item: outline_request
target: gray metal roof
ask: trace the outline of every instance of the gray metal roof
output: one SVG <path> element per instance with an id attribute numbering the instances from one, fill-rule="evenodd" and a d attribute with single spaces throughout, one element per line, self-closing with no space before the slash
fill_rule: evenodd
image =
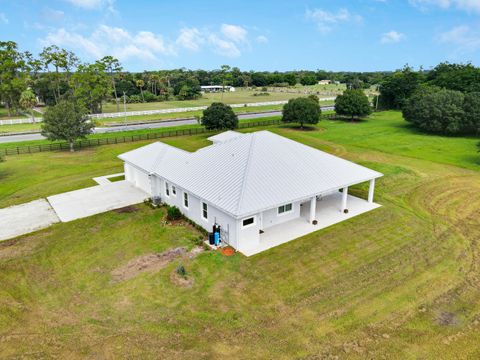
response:
<path id="1" fill-rule="evenodd" d="M 229 130 L 224 132 L 208 137 L 208 140 L 212 141 L 214 143 L 221 143 L 232 139 L 243 135 L 244 134 L 235 131 Z"/>
<path id="2" fill-rule="evenodd" d="M 303 199 L 339 188 L 370 180 L 382 176 L 381 173 L 267 131 L 260 131 L 239 136 L 208 146 L 192 153 L 186 152 L 162 143 L 155 143 L 121 155 L 120 158 L 149 172 L 154 173 L 236 217 L 240 217 L 278 206 L 285 203 Z"/>

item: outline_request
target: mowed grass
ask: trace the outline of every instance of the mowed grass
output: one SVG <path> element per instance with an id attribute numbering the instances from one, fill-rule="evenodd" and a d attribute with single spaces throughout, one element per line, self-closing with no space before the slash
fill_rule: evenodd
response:
<path id="1" fill-rule="evenodd" d="M 230 258 L 208 251 L 192 259 L 177 260 L 155 273 L 145 273 L 124 282 L 113 282 L 111 271 L 139 255 L 191 244 L 198 234 L 193 228 L 163 222 L 165 213 L 139 204 L 137 213 L 112 212 L 56 226 L 0 245 L 0 357 L 63 358 L 270 359 L 314 358 L 365 359 L 475 359 L 480 357 L 480 252 L 480 166 L 475 158 L 475 139 L 430 137 L 420 134 L 405 126 L 397 113 L 380 113 L 361 123 L 323 122 L 313 130 L 301 131 L 288 127 L 270 127 L 272 131 L 368 166 L 386 174 L 377 183 L 376 199 L 381 208 L 249 258 L 237 254 Z M 84 171 L 111 173 L 119 171 L 115 154 L 140 145 L 136 143 L 88 149 Z M 40 153 L 30 157 L 43 164 L 29 172 L 33 177 L 44 170 L 49 161 L 53 172 L 81 166 L 80 153 Z M 193 151 L 208 144 L 204 135 L 163 139 L 168 143 Z M 194 280 L 192 288 L 177 287 L 169 278 L 180 261 Z M 0 166 L 1 188 L 14 181 L 1 172 L 24 157 L 10 157 Z M 24 184 L 34 192 L 60 185 L 51 179 L 37 178 L 44 187 Z M 65 180 L 75 177 L 79 187 L 83 177 L 81 169 L 68 171 Z M 351 189 L 358 196 L 366 197 L 367 185 Z M 441 144 L 447 157 L 438 156 Z"/>

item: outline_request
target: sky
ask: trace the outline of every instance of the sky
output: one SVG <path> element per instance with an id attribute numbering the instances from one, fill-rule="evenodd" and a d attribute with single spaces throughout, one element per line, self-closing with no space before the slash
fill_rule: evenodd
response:
<path id="1" fill-rule="evenodd" d="M 120 60 L 125 70 L 136 71 L 178 68 L 201 69 L 218 69 L 223 63 L 245 70 L 285 70 L 374 71 L 399 69 L 406 65 L 428 69 L 443 61 L 480 64 L 480 0 L 320 0 L 314 1 L 290 0 L 214 0 L 127 0 L 0 0 L 0 41 L 12 40 L 18 43 L 20 50 L 38 54 L 44 46 L 53 44 L 74 51 L 83 62 L 92 62 L 106 55 L 112 55 Z"/>

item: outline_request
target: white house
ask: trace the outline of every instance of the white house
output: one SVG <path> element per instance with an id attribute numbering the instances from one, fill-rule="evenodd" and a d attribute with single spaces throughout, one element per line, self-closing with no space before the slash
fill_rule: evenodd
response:
<path id="1" fill-rule="evenodd" d="M 164 202 L 178 207 L 184 215 L 210 232 L 216 223 L 221 227 L 221 240 L 247 255 L 251 255 L 378 207 L 373 201 L 375 178 L 382 177 L 381 173 L 267 131 L 244 134 L 233 131 L 228 131 L 209 138 L 214 144 L 190 153 L 159 141 L 118 156 L 124 161 L 125 178 L 154 197 L 158 197 Z M 363 182 L 369 182 L 369 191 L 367 200 L 348 195 L 348 187 Z"/>
<path id="2" fill-rule="evenodd" d="M 235 87 L 227 85 L 221 86 L 223 85 L 203 85 L 205 86 L 200 86 L 202 92 L 223 92 L 221 91 L 229 92 L 234 92 L 236 91 Z"/>

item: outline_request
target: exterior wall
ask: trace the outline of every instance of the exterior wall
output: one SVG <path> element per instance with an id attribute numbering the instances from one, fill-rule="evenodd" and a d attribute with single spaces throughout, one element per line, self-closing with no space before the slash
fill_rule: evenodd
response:
<path id="1" fill-rule="evenodd" d="M 150 180 L 148 173 L 128 163 L 124 163 L 125 179 L 133 184 L 147 193 L 151 195 L 152 193 L 151 185 Z"/>
<path id="2" fill-rule="evenodd" d="M 238 248 L 236 229 L 236 219 L 211 205 L 208 204 L 208 219 L 204 219 L 202 216 L 202 203 L 201 199 L 188 192 L 189 205 L 187 209 L 184 205 L 184 199 L 183 195 L 185 190 L 169 182 L 170 195 L 167 197 L 165 190 L 165 180 L 158 177 L 152 177 L 156 191 L 156 196 L 160 196 L 162 201 L 172 206 L 177 206 L 184 215 L 209 232 L 211 232 L 215 223 L 219 224 L 221 228 L 223 236 L 228 237 L 228 243 L 235 248 Z M 172 185 L 176 187 L 176 195 L 173 194 L 172 189 Z"/>
<path id="3" fill-rule="evenodd" d="M 267 210 L 262 213 L 262 230 L 268 229 L 269 227 L 300 217 L 300 206 L 301 202 L 293 202 L 292 205 L 292 211 L 287 213 L 278 214 L 278 208 L 275 208 Z"/>

